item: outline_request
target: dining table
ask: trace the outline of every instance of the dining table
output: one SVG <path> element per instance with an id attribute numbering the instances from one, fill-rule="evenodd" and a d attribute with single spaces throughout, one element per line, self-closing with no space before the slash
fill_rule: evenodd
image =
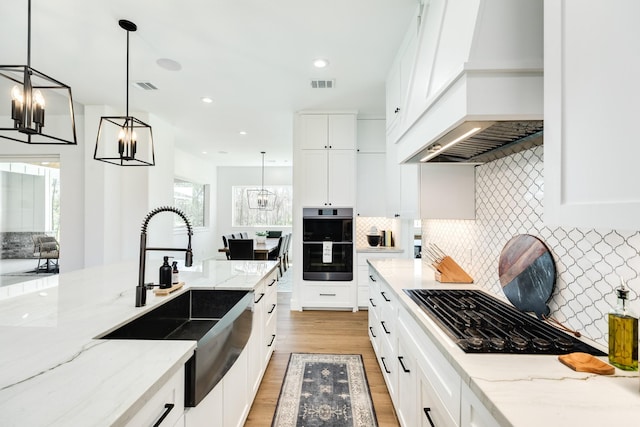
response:
<path id="1" fill-rule="evenodd" d="M 264 242 L 259 242 L 254 239 L 254 260 L 265 260 L 269 259 L 269 255 L 278 249 L 279 238 L 266 238 Z M 217 251 L 228 253 L 229 249 L 226 247 L 225 248 L 221 248 Z"/>

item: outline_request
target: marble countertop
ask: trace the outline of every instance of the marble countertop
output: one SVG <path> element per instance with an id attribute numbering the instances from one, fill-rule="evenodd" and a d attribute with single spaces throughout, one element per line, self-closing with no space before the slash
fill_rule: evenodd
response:
<path id="1" fill-rule="evenodd" d="M 149 290 L 145 307 L 135 308 L 135 294 L 138 266 L 135 262 L 90 268 L 34 280 L 0 289 L 0 421 L 1 426 L 123 425 L 167 379 L 184 365 L 195 349 L 195 341 L 174 341 L 100 340 L 95 338 L 111 329 L 139 316 L 190 288 L 237 290 L 252 290 L 263 277 L 278 267 L 275 261 L 226 261 L 206 260 L 180 272 L 180 279 L 187 285 L 169 296 L 156 296 Z"/>
<path id="2" fill-rule="evenodd" d="M 401 290 L 408 288 L 479 288 L 474 285 L 462 285 L 442 284 L 434 280 L 433 271 L 420 260 L 398 259 L 368 260 L 368 262 L 397 294 L 400 301 L 435 344 L 443 355 L 499 423 L 504 426 L 528 427 L 539 426 L 596 426 L 632 424 L 640 418 L 640 380 L 638 372 L 629 372 L 616 369 L 613 376 L 604 376 L 587 373 L 575 372 L 561 363 L 556 356 L 495 354 L 466 354 Z M 606 352 L 606 348 L 593 342 L 589 343 Z M 603 361 L 608 363 L 608 359 L 602 356 Z"/>

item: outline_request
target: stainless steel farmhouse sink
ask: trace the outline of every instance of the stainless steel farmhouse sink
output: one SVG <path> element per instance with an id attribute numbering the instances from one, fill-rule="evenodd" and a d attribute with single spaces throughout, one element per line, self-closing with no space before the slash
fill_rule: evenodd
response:
<path id="1" fill-rule="evenodd" d="M 163 340 L 197 340 L 197 347 L 193 355 L 185 365 L 185 406 L 195 406 L 212 390 L 233 364 L 244 348 L 251 334 L 253 293 L 249 291 L 224 291 L 191 289 L 125 324 L 98 337 L 104 339 Z"/>

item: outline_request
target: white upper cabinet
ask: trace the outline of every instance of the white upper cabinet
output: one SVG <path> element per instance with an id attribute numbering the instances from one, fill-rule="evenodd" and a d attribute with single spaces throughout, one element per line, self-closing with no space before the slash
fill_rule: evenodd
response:
<path id="1" fill-rule="evenodd" d="M 317 114 L 313 113 L 297 115 L 294 160 L 294 180 L 301 184 L 295 192 L 301 206 L 337 206 L 354 207 L 356 199 L 356 113 Z"/>
<path id="2" fill-rule="evenodd" d="M 640 157 L 640 144 L 636 141 L 637 129 L 637 103 L 640 92 L 640 27 L 636 24 L 640 13 L 640 2 L 633 0 L 619 0 L 614 3 L 586 2 L 578 0 L 548 1 L 544 3 L 545 23 L 545 68 L 544 111 L 545 223 L 550 226 L 601 228 L 640 230 L 640 169 L 637 164 Z"/>
<path id="3" fill-rule="evenodd" d="M 305 114 L 300 117 L 300 130 L 299 147 L 302 149 L 356 149 L 356 122 L 353 114 Z"/>
<path id="4" fill-rule="evenodd" d="M 359 153 L 384 153 L 386 150 L 386 144 L 385 119 L 357 119 L 357 149 Z"/>
<path id="5" fill-rule="evenodd" d="M 385 158 L 386 142 L 385 119 L 357 119 L 357 178 L 356 211 L 358 216 L 384 217 L 386 213 L 386 170 Z"/>
<path id="6" fill-rule="evenodd" d="M 406 105 L 413 66 L 415 61 L 418 31 L 419 15 L 419 8 L 406 33 L 402 43 L 387 77 L 386 86 L 386 127 L 389 134 L 395 134 L 394 130 L 400 122 Z"/>

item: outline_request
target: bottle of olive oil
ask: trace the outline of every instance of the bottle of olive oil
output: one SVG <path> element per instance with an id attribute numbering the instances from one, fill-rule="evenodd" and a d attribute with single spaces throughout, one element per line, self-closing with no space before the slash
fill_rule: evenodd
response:
<path id="1" fill-rule="evenodd" d="M 638 317 L 629 309 L 628 304 L 629 291 L 626 287 L 622 278 L 620 287 L 616 289 L 617 301 L 617 306 L 608 314 L 609 328 L 609 362 L 613 365 L 623 370 L 632 371 L 638 370 Z"/>

